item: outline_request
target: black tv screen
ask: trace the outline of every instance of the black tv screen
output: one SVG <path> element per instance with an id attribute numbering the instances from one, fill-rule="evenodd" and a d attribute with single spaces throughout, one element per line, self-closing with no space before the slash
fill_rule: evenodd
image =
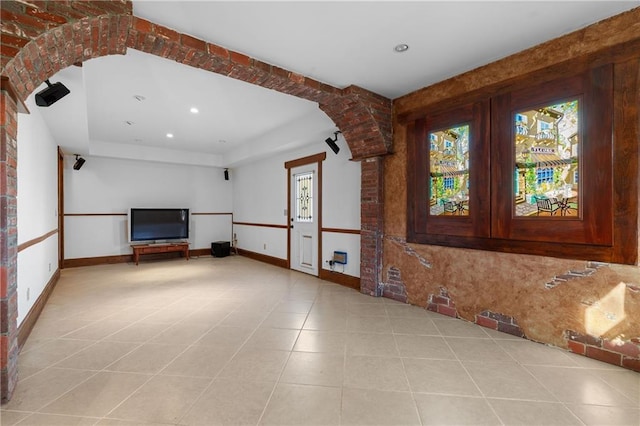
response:
<path id="1" fill-rule="evenodd" d="M 131 208 L 129 220 L 130 222 L 130 241 L 137 241 L 166 240 L 185 239 L 189 238 L 189 209 L 173 208 Z"/>

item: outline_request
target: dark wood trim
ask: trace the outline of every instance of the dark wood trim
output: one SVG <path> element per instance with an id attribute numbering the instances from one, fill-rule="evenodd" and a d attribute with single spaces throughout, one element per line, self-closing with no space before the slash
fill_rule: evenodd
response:
<path id="1" fill-rule="evenodd" d="M 287 229 L 288 227 L 287 225 L 271 224 L 252 223 L 250 222 L 237 222 L 235 221 L 231 224 L 236 225 L 254 226 L 259 227 L 267 227 L 272 228 Z"/>
<path id="2" fill-rule="evenodd" d="M 320 163 L 326 159 L 326 152 L 322 152 L 320 153 L 301 158 L 285 162 L 284 167 L 287 169 L 289 169 L 297 167 L 314 163 Z"/>
<path id="3" fill-rule="evenodd" d="M 322 261 L 323 246 L 322 241 L 322 224 L 323 198 L 322 196 L 323 192 L 323 188 L 322 184 L 323 180 L 323 174 L 322 161 L 318 161 L 317 165 L 318 173 L 318 208 L 317 235 L 318 240 L 317 249 L 317 260 L 318 276 L 320 276 L 320 272 L 322 269 L 323 262 Z M 326 159 L 326 152 L 325 157 Z"/>
<path id="4" fill-rule="evenodd" d="M 238 254 L 255 260 L 270 264 L 287 269 L 288 269 L 287 260 L 258 253 L 238 248 Z"/>
<path id="5" fill-rule="evenodd" d="M 323 280 L 331 282 L 351 288 L 360 291 L 360 278 L 337 272 L 324 269 L 321 268 L 319 278 Z"/>
<path id="6" fill-rule="evenodd" d="M 411 166 L 411 158 L 420 158 L 412 147 L 420 120 L 407 123 L 407 151 L 408 165 L 407 242 L 574 259 L 582 259 L 636 265 L 640 261 L 638 251 L 640 188 L 638 180 L 640 151 L 637 143 L 640 132 L 639 110 L 637 100 L 640 93 L 640 58 L 636 51 L 625 50 L 631 45 L 640 46 L 639 41 L 609 50 L 608 62 L 600 58 L 576 58 L 571 69 L 565 68 L 566 64 L 551 67 L 510 80 L 511 84 L 500 94 L 485 94 L 492 99 L 491 112 L 491 172 L 491 208 L 476 211 L 492 218 L 490 238 L 479 235 L 456 235 L 453 231 L 424 233 L 414 224 L 417 213 L 411 193 L 411 186 L 422 181 Z M 580 125 L 585 127 L 580 164 L 581 170 L 590 170 L 581 173 L 580 217 L 544 218 L 515 217 L 511 200 L 513 189 L 513 150 L 510 135 L 512 128 L 510 114 L 519 108 L 528 106 L 528 102 L 547 102 L 543 97 L 550 92 L 559 98 L 580 97 L 585 105 Z M 441 102 L 429 104 L 434 111 L 450 110 L 460 98 L 449 97 Z M 468 94 L 472 99 L 487 88 Z M 414 115 L 424 107 L 410 111 Z"/>
<path id="7" fill-rule="evenodd" d="M 358 229 L 354 229 L 334 228 L 322 228 L 321 231 L 324 232 L 334 233 L 349 234 L 355 234 L 360 235 L 362 230 Z"/>
<path id="8" fill-rule="evenodd" d="M 58 212 L 58 228 L 59 232 L 58 245 L 58 269 L 63 269 L 64 253 L 64 153 L 59 145 L 57 148 L 57 168 Z"/>
<path id="9" fill-rule="evenodd" d="M 615 65 L 614 82 L 614 92 L 619 95 L 614 97 L 613 112 L 613 137 L 616 148 L 613 157 L 613 170 L 614 174 L 613 197 L 614 224 L 613 233 L 613 262 L 638 265 L 640 254 L 638 248 L 640 186 L 639 182 L 640 164 L 640 108 L 638 102 L 640 95 L 640 59 L 636 58 Z M 621 141 L 629 141 L 622 147 L 617 147 Z"/>
<path id="10" fill-rule="evenodd" d="M 54 273 L 38 298 L 18 328 L 17 335 L 18 348 L 21 350 L 25 343 L 37 321 L 44 307 L 60 278 L 60 269 L 56 269 Z"/>
<path id="11" fill-rule="evenodd" d="M 77 217 L 96 216 L 126 216 L 129 214 L 125 213 L 65 213 L 64 216 L 67 217 Z"/>
<path id="12" fill-rule="evenodd" d="M 287 214 L 287 258 L 286 260 L 287 264 L 286 268 L 289 269 L 291 268 L 291 229 L 293 220 L 293 216 L 291 210 L 293 207 L 291 200 L 291 181 L 292 177 L 291 172 L 291 168 L 287 168 Z"/>
<path id="13" fill-rule="evenodd" d="M 78 216 L 127 216 L 127 213 L 68 213 L 63 216 L 69 216 L 73 217 Z M 194 212 L 189 214 L 194 215 L 234 215 L 230 212 L 222 212 L 218 213 L 212 212 L 204 212 L 198 213 L 199 212 Z"/>
<path id="14" fill-rule="evenodd" d="M 58 233 L 58 229 L 55 229 L 43 235 L 18 245 L 17 249 L 18 253 L 32 246 L 37 244 Z"/>
<path id="15" fill-rule="evenodd" d="M 8 77 L 3 75 L 4 76 L 0 76 L 0 90 L 7 92 L 9 96 L 17 105 L 17 109 L 19 113 L 31 114 L 30 113 L 24 102 L 20 98 L 17 94 L 10 81 Z"/>
<path id="16" fill-rule="evenodd" d="M 317 248 L 317 263 L 318 271 L 320 271 L 322 266 L 322 184 L 323 177 L 322 172 L 322 163 L 326 158 L 326 152 L 322 152 L 317 154 L 285 162 L 284 166 L 287 170 L 287 200 L 288 205 L 287 232 L 287 267 L 291 269 L 291 225 L 292 219 L 291 210 L 293 207 L 291 201 L 291 169 L 297 167 L 317 163 L 318 183 L 317 209 L 318 207 L 317 234 L 318 241 Z"/>
<path id="17" fill-rule="evenodd" d="M 190 257 L 199 256 L 211 256 L 211 249 L 209 248 L 203 248 L 199 249 L 193 249 L 189 250 Z"/>
<path id="18" fill-rule="evenodd" d="M 63 263 L 65 268 L 92 266 L 109 264 L 113 264 L 133 262 L 133 254 L 127 255 L 117 255 L 109 256 L 93 257 L 85 258 L 65 259 Z"/>

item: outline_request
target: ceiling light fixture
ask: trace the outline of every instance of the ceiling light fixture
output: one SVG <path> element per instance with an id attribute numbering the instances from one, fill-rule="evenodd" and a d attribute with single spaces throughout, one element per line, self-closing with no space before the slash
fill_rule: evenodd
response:
<path id="1" fill-rule="evenodd" d="M 196 114 L 199 112 L 198 108 L 194 107 L 191 107 L 190 110 L 191 113 Z"/>
<path id="2" fill-rule="evenodd" d="M 340 148 L 336 143 L 338 139 L 338 134 L 342 133 L 340 132 L 342 131 L 338 131 L 334 132 L 334 138 L 329 138 L 325 139 L 325 141 L 334 152 L 337 155 L 340 149 Z"/>
<path id="3" fill-rule="evenodd" d="M 54 83 L 52 85 L 48 79 L 44 81 L 48 87 L 42 90 L 35 95 L 35 100 L 37 105 L 43 107 L 47 107 L 53 104 L 62 98 L 70 93 L 70 90 L 60 82 Z"/>
<path id="4" fill-rule="evenodd" d="M 173 138 L 174 136 L 175 135 L 171 133 L 167 133 L 166 136 L 168 138 Z"/>
<path id="5" fill-rule="evenodd" d="M 135 122 L 128 120 L 126 120 L 125 123 L 126 124 L 130 126 L 134 125 L 135 123 Z"/>
<path id="6" fill-rule="evenodd" d="M 409 48 L 410 47 L 406 44 L 402 43 L 395 46 L 394 49 L 395 52 L 400 53 L 406 52 Z"/>
<path id="7" fill-rule="evenodd" d="M 87 161 L 83 158 L 79 156 L 81 155 L 77 154 L 74 154 L 76 158 L 75 164 L 73 165 L 73 169 L 76 170 L 80 170 L 80 169 L 84 164 Z"/>

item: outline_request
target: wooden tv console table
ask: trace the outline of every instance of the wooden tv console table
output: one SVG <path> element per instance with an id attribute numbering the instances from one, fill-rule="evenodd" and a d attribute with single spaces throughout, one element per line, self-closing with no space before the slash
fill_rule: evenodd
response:
<path id="1" fill-rule="evenodd" d="M 177 243 L 155 244 L 132 244 L 131 247 L 133 251 L 133 258 L 137 266 L 138 264 L 140 255 L 173 252 L 181 252 L 184 258 L 189 261 L 189 243 Z"/>

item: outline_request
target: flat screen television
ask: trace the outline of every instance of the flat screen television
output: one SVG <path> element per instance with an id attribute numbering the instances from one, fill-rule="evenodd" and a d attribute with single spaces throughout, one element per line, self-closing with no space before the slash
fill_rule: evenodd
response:
<path id="1" fill-rule="evenodd" d="M 174 240 L 185 240 L 189 238 L 189 209 L 183 208 L 131 208 L 129 214 L 129 238 L 131 242 L 164 242 Z"/>

